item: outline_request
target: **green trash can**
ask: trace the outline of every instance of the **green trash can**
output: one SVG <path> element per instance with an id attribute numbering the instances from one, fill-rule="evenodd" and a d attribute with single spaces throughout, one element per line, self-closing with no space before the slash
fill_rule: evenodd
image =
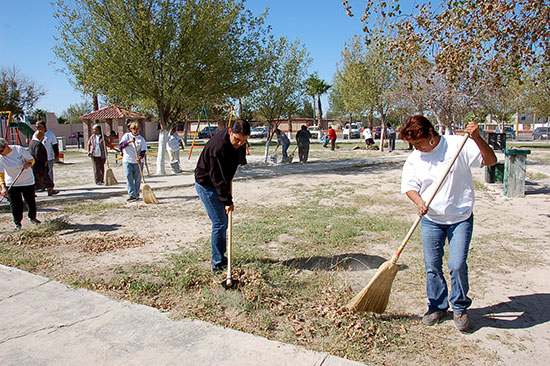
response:
<path id="1" fill-rule="evenodd" d="M 503 183 L 504 176 L 505 164 L 503 163 L 498 163 L 493 166 L 486 166 L 485 175 L 485 179 L 486 183 Z"/>

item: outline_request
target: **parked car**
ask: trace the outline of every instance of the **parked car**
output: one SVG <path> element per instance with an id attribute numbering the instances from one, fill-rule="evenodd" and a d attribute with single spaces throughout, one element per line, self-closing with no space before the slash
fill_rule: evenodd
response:
<path id="1" fill-rule="evenodd" d="M 506 138 L 509 139 L 516 139 L 516 134 L 514 128 L 510 126 L 504 126 L 504 133 L 506 134 Z"/>
<path id="2" fill-rule="evenodd" d="M 550 127 L 536 127 L 532 134 L 532 139 L 535 140 L 546 140 L 550 138 Z"/>
<path id="3" fill-rule="evenodd" d="M 359 127 L 356 123 L 352 123 L 351 126 L 351 138 L 360 138 L 360 131 Z M 346 124 L 343 130 L 343 138 L 346 139 L 350 136 L 350 124 Z"/>
<path id="4" fill-rule="evenodd" d="M 197 137 L 202 139 L 205 138 L 210 138 L 215 135 L 217 131 L 217 127 L 207 127 L 209 126 L 205 127 L 200 131 L 199 130 L 198 135 Z"/>
<path id="5" fill-rule="evenodd" d="M 269 132 L 269 128 L 267 127 L 262 127 L 255 127 L 251 129 L 251 132 L 250 137 L 253 138 L 263 138 L 267 137 Z"/>
<path id="6" fill-rule="evenodd" d="M 380 139 L 381 137 L 381 132 L 382 128 L 383 127 L 379 126 L 377 127 L 376 128 L 374 134 L 374 139 Z"/>
<path id="7" fill-rule="evenodd" d="M 317 139 L 321 138 L 320 133 L 321 132 L 317 126 L 311 126 L 307 128 L 309 129 L 308 130 L 311 134 L 311 138 L 313 139 Z"/>

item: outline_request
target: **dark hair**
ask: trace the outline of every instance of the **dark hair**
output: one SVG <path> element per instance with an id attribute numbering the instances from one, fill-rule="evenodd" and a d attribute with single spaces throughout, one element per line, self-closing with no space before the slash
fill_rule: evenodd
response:
<path id="1" fill-rule="evenodd" d="M 37 121 L 36 124 L 37 126 L 46 127 L 46 122 L 44 121 Z"/>
<path id="2" fill-rule="evenodd" d="M 302 125 L 301 128 L 303 130 L 307 130 L 307 126 L 306 125 Z"/>
<path id="3" fill-rule="evenodd" d="M 429 120 L 425 117 L 421 115 L 416 115 L 409 118 L 401 129 L 400 133 L 400 137 L 403 141 L 407 141 L 416 140 L 423 138 L 429 138 L 432 136 L 438 136 L 438 134 Z"/>
<path id="4" fill-rule="evenodd" d="M 249 136 L 251 131 L 250 125 L 249 122 L 241 119 L 240 119 L 233 121 L 233 122 L 230 127 L 232 131 L 232 133 L 240 134 L 244 136 Z"/>

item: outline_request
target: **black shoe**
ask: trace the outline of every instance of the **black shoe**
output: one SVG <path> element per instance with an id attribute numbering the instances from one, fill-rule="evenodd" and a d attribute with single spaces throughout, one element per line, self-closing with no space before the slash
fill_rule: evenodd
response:
<path id="1" fill-rule="evenodd" d="M 22 225 L 20 223 L 16 223 L 15 226 L 15 231 L 19 231 L 22 230 Z"/>
<path id="2" fill-rule="evenodd" d="M 61 193 L 57 190 L 49 190 L 48 192 L 48 196 L 52 196 Z"/>
<path id="3" fill-rule="evenodd" d="M 35 218 L 34 219 L 30 219 L 31 223 L 36 224 L 36 225 L 41 224 L 41 221 Z"/>
<path id="4" fill-rule="evenodd" d="M 127 202 L 129 202 L 137 200 L 138 198 L 131 196 L 127 199 Z"/>

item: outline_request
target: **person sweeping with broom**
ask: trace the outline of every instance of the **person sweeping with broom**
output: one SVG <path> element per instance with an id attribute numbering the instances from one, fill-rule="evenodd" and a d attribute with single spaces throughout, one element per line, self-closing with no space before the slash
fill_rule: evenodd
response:
<path id="1" fill-rule="evenodd" d="M 108 138 L 101 132 L 101 126 L 97 124 L 93 126 L 93 132 L 88 141 L 88 156 L 92 159 L 95 183 L 101 185 L 105 184 L 105 164 L 107 160 L 107 152 L 106 148 L 108 147 L 112 150 L 116 150 Z M 116 180 L 111 171 L 107 177 L 107 180 L 112 179 Z M 114 185 L 107 181 L 108 185 Z"/>
<path id="2" fill-rule="evenodd" d="M 142 173 L 142 160 L 145 156 L 147 149 L 147 145 L 145 139 L 140 134 L 140 125 L 136 122 L 132 122 L 129 126 L 130 131 L 123 135 L 119 142 L 119 146 L 123 154 L 123 158 L 122 160 L 127 182 L 127 188 L 129 196 L 127 200 L 129 202 L 138 200 L 141 185 Z"/>
<path id="3" fill-rule="evenodd" d="M 214 135 L 205 146 L 200 156 L 195 169 L 195 184 L 196 190 L 203 204 L 212 223 L 211 241 L 212 249 L 212 258 L 211 263 L 213 271 L 218 272 L 227 266 L 226 249 L 226 233 L 228 226 L 228 213 L 234 210 L 233 198 L 231 192 L 231 183 L 238 167 L 240 159 L 240 149 L 245 149 L 245 145 L 250 135 L 250 126 L 247 121 L 235 120 L 229 128 L 225 128 Z"/>
<path id="4" fill-rule="evenodd" d="M 413 143 L 415 150 L 408 157 L 403 167 L 401 190 L 416 205 L 420 221 L 427 280 L 428 309 L 422 318 L 423 324 L 432 325 L 446 318 L 449 302 L 452 308 L 455 327 L 462 332 L 470 327 L 467 310 L 473 301 L 467 296 L 469 289 L 467 259 L 473 228 L 474 187 L 470 168 L 494 165 L 498 162 L 494 152 L 480 136 L 478 123 L 469 122 L 465 130 L 466 136 L 440 136 L 426 117 L 417 115 L 409 118 L 401 130 L 401 139 Z M 442 268 L 445 240 L 449 242 L 449 267 L 451 282 L 451 290 L 449 295 Z M 438 191 L 436 182 L 458 149 L 460 152 Z M 427 197 L 433 194 L 434 189 L 436 193 L 427 204 Z"/>

